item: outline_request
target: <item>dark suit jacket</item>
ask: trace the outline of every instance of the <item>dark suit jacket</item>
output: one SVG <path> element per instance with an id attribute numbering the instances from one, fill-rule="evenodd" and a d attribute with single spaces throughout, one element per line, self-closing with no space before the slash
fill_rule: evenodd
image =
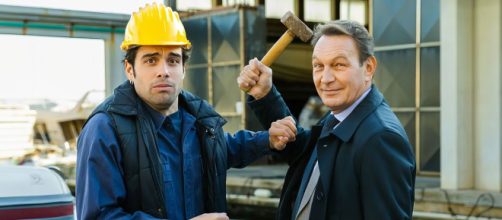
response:
<path id="1" fill-rule="evenodd" d="M 278 208 L 277 219 L 290 220 L 305 167 L 315 146 L 316 147 L 320 173 L 320 178 L 312 206 L 310 219 L 345 219 L 349 220 L 364 219 L 411 219 L 414 201 L 415 165 L 414 155 L 406 134 L 399 121 L 375 86 L 372 86 L 372 90 L 344 121 L 329 135 L 324 137 L 319 137 L 324 120 L 310 130 L 299 128 L 296 141 L 289 144 L 281 154 L 288 162 L 290 166 L 286 176 L 282 191 L 281 200 Z M 290 115 L 289 110 L 281 96 L 274 87 L 267 96 L 259 100 L 252 100 L 248 103 L 257 116 L 264 127 L 268 128 L 272 122 Z"/>

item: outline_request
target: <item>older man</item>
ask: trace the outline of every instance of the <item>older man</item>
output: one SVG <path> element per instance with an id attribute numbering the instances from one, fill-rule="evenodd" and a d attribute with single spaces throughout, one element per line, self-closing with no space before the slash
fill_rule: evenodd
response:
<path id="1" fill-rule="evenodd" d="M 289 144 L 284 153 L 290 165 L 285 181 L 277 215 L 278 219 L 290 220 L 295 219 L 411 219 L 414 199 L 415 165 L 413 152 L 404 129 L 372 81 L 377 65 L 373 52 L 373 40 L 363 26 L 355 22 L 339 20 L 320 25 L 315 29 L 313 38 L 312 71 L 313 81 L 319 96 L 331 112 L 309 131 L 299 128 L 295 142 Z M 267 127 L 275 120 L 291 115 L 280 94 L 272 85 L 272 70 L 254 58 L 242 71 L 238 79 L 239 87 L 255 98 L 249 104 L 264 126 Z"/>

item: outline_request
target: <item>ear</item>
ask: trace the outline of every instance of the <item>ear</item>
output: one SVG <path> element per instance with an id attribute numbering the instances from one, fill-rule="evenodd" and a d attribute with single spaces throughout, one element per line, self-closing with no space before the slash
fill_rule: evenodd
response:
<path id="1" fill-rule="evenodd" d="M 134 78 L 134 69 L 132 65 L 133 64 L 130 64 L 126 59 L 124 62 L 125 65 L 124 66 L 125 73 L 128 80 L 134 80 L 135 76 Z"/>
<path id="2" fill-rule="evenodd" d="M 369 56 L 365 62 L 365 66 L 364 66 L 366 74 L 365 72 L 365 74 L 366 80 L 371 81 L 376 70 L 377 66 L 377 61 L 375 57 L 376 56 Z"/>
<path id="3" fill-rule="evenodd" d="M 182 79 L 184 79 L 186 73 L 186 69 L 184 65 L 183 68 L 182 75 Z"/>

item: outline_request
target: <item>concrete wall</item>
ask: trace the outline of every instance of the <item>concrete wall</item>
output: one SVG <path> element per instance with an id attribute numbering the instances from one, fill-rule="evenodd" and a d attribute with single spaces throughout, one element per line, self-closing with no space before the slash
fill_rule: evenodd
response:
<path id="1" fill-rule="evenodd" d="M 501 41 L 501 29 L 502 1 L 498 0 L 476 0 L 474 3 L 474 95 L 475 102 L 474 119 L 475 124 L 474 128 L 474 132 L 475 189 L 501 191 L 502 177 L 502 145 L 500 137 L 502 133 L 500 120 L 501 116 L 501 104 L 502 100 L 501 85 Z"/>
<path id="2" fill-rule="evenodd" d="M 440 66 L 441 116 L 441 187 L 447 189 L 463 189 L 472 188 L 474 184 L 473 179 L 474 172 L 473 149 L 472 150 L 473 142 L 473 86 L 472 82 L 473 74 L 473 42 L 472 38 L 473 14 L 472 8 L 474 4 L 472 0 L 459 1 L 455 0 L 442 0 L 440 5 L 441 9 L 440 14 L 441 68 Z"/>
<path id="3" fill-rule="evenodd" d="M 473 189 L 495 191 L 502 191 L 502 94 L 502 47 L 501 43 L 502 33 L 502 1 L 496 0 L 441 0 L 441 7 L 441 170 L 441 187 L 447 189 Z"/>

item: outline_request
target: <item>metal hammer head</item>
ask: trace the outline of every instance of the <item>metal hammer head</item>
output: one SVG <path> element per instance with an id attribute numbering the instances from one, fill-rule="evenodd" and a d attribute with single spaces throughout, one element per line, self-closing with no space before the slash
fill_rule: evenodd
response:
<path id="1" fill-rule="evenodd" d="M 295 36 L 299 37 L 302 41 L 307 42 L 313 35 L 313 31 L 304 23 L 290 11 L 288 11 L 282 16 L 281 21 L 288 29 L 290 31 L 295 34 Z"/>

